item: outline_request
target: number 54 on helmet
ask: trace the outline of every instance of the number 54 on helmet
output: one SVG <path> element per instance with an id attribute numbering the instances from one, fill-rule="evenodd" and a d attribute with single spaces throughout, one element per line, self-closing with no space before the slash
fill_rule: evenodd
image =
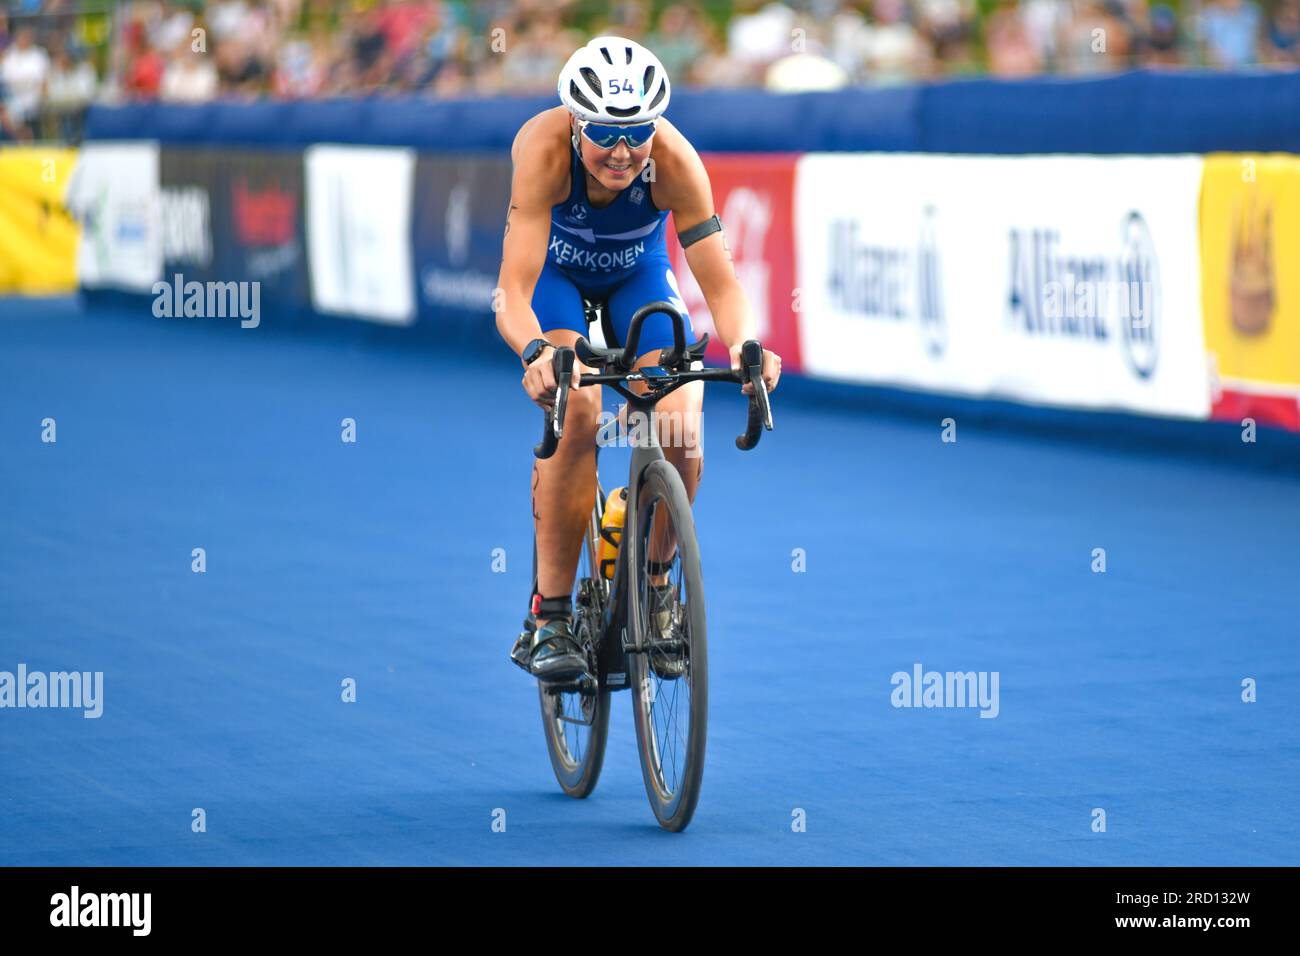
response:
<path id="1" fill-rule="evenodd" d="M 573 53 L 561 71 L 557 86 L 559 96 L 564 105 L 582 121 L 600 124 L 644 124 L 657 119 L 668 106 L 671 90 L 669 79 L 659 59 L 648 49 L 632 40 L 614 36 L 602 36 L 594 39 Z"/>

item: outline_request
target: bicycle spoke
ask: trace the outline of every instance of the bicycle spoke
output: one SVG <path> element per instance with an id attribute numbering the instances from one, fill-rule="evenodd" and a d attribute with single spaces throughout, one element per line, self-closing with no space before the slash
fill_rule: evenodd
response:
<path id="1" fill-rule="evenodd" d="M 677 795 L 686 772 L 685 759 L 690 729 L 691 697 L 691 673 L 689 626 L 682 597 L 684 585 L 680 557 L 676 544 L 676 530 L 671 523 L 669 510 L 658 508 L 659 499 L 654 499 L 645 509 L 645 541 L 642 559 L 647 565 L 639 581 L 644 635 L 648 640 L 646 677 L 650 682 L 650 700 L 644 703 L 651 732 L 653 770 L 660 790 L 670 799 Z M 659 584 L 652 584 L 648 564 L 652 562 L 671 561 L 666 580 Z M 652 588 L 668 588 L 672 598 L 662 611 L 652 597 Z M 679 662 L 683 672 L 674 679 L 665 681 L 655 667 L 668 668 Z M 664 642 L 658 628 L 659 614 L 668 614 L 669 640 Z"/>
<path id="2" fill-rule="evenodd" d="M 584 763 L 593 731 L 593 722 L 596 718 L 596 703 L 588 701 L 581 691 L 560 691 L 553 695 L 551 720 L 554 730 L 552 734 L 562 761 L 572 769 L 580 766 Z M 587 613 L 577 601 L 585 580 L 592 580 L 593 570 L 587 544 L 584 544 L 575 578 L 574 593 L 575 626 L 578 620 L 577 614 Z"/>

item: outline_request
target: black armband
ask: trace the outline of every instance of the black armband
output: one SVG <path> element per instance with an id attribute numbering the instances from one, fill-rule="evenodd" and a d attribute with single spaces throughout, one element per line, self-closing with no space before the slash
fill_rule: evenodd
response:
<path id="1" fill-rule="evenodd" d="M 722 224 L 719 216 L 715 213 L 711 218 L 678 234 L 680 243 L 683 249 L 716 232 L 722 231 Z"/>

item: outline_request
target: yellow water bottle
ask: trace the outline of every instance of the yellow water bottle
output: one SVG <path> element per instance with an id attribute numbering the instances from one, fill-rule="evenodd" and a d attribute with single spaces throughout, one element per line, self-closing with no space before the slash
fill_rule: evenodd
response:
<path id="1" fill-rule="evenodd" d="M 600 540 L 598 552 L 598 561 L 601 575 L 608 580 L 613 579 L 624 526 L 627 500 L 627 487 L 621 487 L 611 491 L 606 500 L 600 533 Z"/>

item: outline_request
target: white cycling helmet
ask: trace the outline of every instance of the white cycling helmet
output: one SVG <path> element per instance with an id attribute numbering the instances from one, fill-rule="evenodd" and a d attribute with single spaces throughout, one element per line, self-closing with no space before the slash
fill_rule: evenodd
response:
<path id="1" fill-rule="evenodd" d="M 662 64 L 650 50 L 631 40 L 614 36 L 602 36 L 594 39 L 573 53 L 561 71 L 557 86 L 562 103 L 580 119 L 594 123 L 633 124 L 654 120 L 664 112 L 670 99 L 670 83 Z"/>

